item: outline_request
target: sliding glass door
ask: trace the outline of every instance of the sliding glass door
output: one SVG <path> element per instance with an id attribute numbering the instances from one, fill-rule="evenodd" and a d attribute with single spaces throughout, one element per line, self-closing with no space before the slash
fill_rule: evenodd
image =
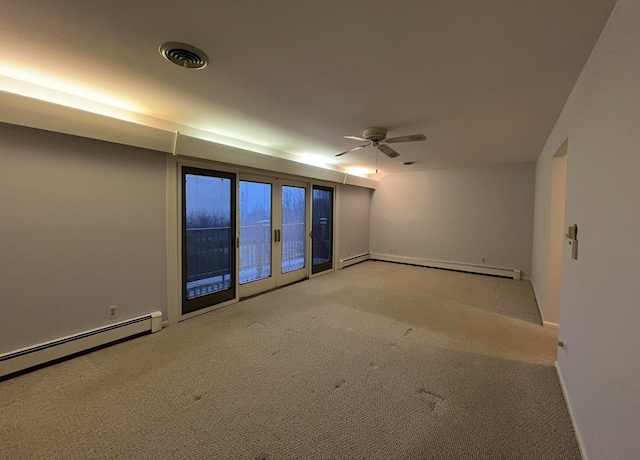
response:
<path id="1" fill-rule="evenodd" d="M 282 234 L 279 239 L 281 256 L 280 267 L 280 275 L 299 273 L 287 279 L 287 276 L 281 276 L 285 282 L 292 282 L 299 278 L 300 271 L 305 269 L 306 249 L 307 234 L 306 229 L 306 187 L 298 185 L 281 185 L 281 220 Z"/>
<path id="2" fill-rule="evenodd" d="M 182 314 L 190 313 L 235 298 L 235 175 L 229 173 L 186 167 L 182 167 Z"/>
<path id="3" fill-rule="evenodd" d="M 182 316 L 214 305 L 249 296 L 304 279 L 312 273 L 333 269 L 333 232 L 334 188 L 315 185 L 310 189 L 306 183 L 272 177 L 233 173 L 181 166 L 181 270 Z"/>
<path id="4" fill-rule="evenodd" d="M 269 278 L 272 276 L 272 224 L 273 220 L 272 203 L 273 186 L 269 183 L 241 180 L 239 186 L 240 205 L 239 210 L 240 223 L 239 244 L 239 261 L 240 265 L 239 278 L 241 285 Z"/>
<path id="5" fill-rule="evenodd" d="M 239 273 L 240 285 L 240 296 L 245 297 L 297 281 L 307 276 L 306 266 L 306 184 L 258 176 L 243 175 L 239 183 L 240 209 Z"/>
<path id="6" fill-rule="evenodd" d="M 333 268 L 333 206 L 334 200 L 333 198 L 334 188 L 315 185 L 313 187 L 312 216 L 312 272 L 313 274 L 328 270 Z"/>

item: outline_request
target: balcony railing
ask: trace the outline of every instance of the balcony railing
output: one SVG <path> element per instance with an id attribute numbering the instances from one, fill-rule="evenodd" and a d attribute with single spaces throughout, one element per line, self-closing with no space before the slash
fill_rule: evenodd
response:
<path id="1" fill-rule="evenodd" d="M 208 227 L 186 229 L 186 249 L 187 269 L 186 278 L 188 299 L 231 288 L 231 247 L 233 240 L 230 227 Z M 272 237 L 270 224 L 264 225 L 241 226 L 239 280 L 244 283 L 271 276 L 271 245 Z M 294 223 L 282 225 L 282 273 L 304 268 L 305 248 L 305 223 Z"/>

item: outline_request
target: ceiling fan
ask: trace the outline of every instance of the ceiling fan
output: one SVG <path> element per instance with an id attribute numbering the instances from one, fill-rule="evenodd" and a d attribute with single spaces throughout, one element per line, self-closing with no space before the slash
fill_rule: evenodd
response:
<path id="1" fill-rule="evenodd" d="M 337 157 L 341 156 L 347 153 L 364 148 L 369 146 L 373 146 L 390 158 L 395 158 L 399 156 L 399 153 L 397 152 L 387 144 L 404 142 L 425 141 L 427 137 L 423 134 L 417 134 L 397 137 L 386 139 L 387 129 L 378 127 L 364 129 L 362 137 L 352 136 L 344 136 L 345 138 L 364 142 L 368 142 L 363 145 L 355 147 L 335 155 Z"/>

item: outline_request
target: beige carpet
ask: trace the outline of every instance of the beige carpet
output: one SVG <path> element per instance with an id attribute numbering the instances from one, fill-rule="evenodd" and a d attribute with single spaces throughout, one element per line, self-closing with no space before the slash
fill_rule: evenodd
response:
<path id="1" fill-rule="evenodd" d="M 541 327 L 529 282 L 369 261 L 233 305 L 142 337 L 0 383 L 0 459 L 342 459 L 580 459 L 579 453 L 554 368 L 556 335 Z"/>

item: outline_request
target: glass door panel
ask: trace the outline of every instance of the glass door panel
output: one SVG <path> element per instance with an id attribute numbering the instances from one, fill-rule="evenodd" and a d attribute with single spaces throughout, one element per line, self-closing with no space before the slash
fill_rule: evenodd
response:
<path id="1" fill-rule="evenodd" d="M 182 174 L 182 285 L 183 299 L 181 311 L 185 314 L 235 298 L 235 176 L 231 174 L 194 168 L 182 167 Z"/>
<path id="2" fill-rule="evenodd" d="M 281 273 L 283 274 L 305 268 L 306 228 L 306 189 L 302 187 L 283 185 L 281 190 L 282 192 L 282 226 L 281 249 Z"/>
<path id="3" fill-rule="evenodd" d="M 313 189 L 312 240 L 312 273 L 315 274 L 333 268 L 333 188 L 314 185 Z"/>
<path id="4" fill-rule="evenodd" d="M 307 276 L 307 223 L 306 202 L 307 196 L 305 184 L 291 181 L 247 174 L 241 176 L 239 189 L 240 217 L 239 265 L 240 297 L 246 297 L 300 280 Z"/>
<path id="5" fill-rule="evenodd" d="M 240 264 L 239 277 L 240 285 L 271 277 L 272 257 L 271 243 L 272 225 L 272 184 L 241 180 L 240 185 L 240 227 L 239 260 Z"/>

